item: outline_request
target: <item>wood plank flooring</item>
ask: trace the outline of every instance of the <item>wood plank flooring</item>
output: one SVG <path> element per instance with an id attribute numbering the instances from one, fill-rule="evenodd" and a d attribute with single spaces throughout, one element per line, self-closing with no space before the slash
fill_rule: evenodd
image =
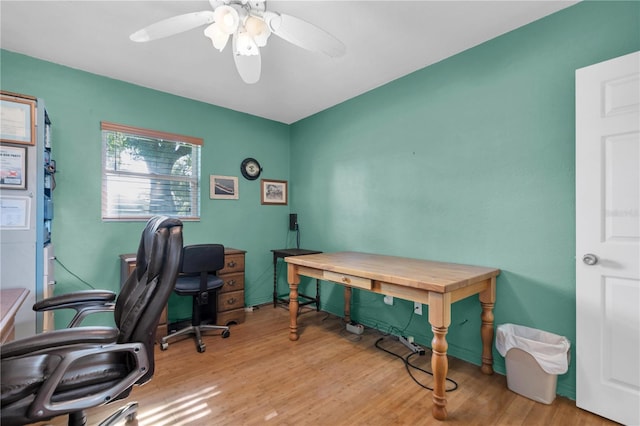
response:
<path id="1" fill-rule="evenodd" d="M 498 374 L 485 377 L 477 366 L 449 357 L 449 377 L 458 383 L 458 389 L 447 394 L 449 418 L 445 423 L 431 418 L 431 392 L 417 385 L 408 374 L 403 361 L 375 347 L 375 343 L 383 334 L 367 328 L 362 336 L 346 333 L 341 319 L 322 312 L 308 311 L 299 316 L 300 341 L 288 341 L 288 310 L 267 305 L 247 314 L 246 322 L 233 327 L 227 340 L 215 335 L 205 337 L 206 352 L 198 353 L 192 338 L 173 343 L 163 352 L 156 345 L 156 371 L 153 379 L 144 386 L 135 388 L 127 401 L 139 401 L 138 424 L 151 426 L 210 425 L 440 425 L 616 425 L 607 420 L 577 408 L 573 401 L 558 396 L 551 406 L 538 403 L 507 390 L 505 377 Z M 124 402 L 89 410 L 90 424 L 95 424 Z M 379 345 L 403 356 L 409 351 L 395 339 L 385 337 Z M 425 356 L 410 358 L 413 364 L 430 371 L 430 353 L 428 349 Z M 416 379 L 427 386 L 431 386 L 431 376 L 415 370 Z M 40 424 L 65 425 L 66 419 L 62 417 Z"/>

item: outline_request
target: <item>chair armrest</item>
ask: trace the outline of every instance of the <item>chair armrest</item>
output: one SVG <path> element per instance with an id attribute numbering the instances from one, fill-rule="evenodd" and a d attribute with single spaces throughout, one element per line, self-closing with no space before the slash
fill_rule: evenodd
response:
<path id="1" fill-rule="evenodd" d="M 73 309 L 77 312 L 70 322 L 67 327 L 70 328 L 78 326 L 86 316 L 92 313 L 103 312 L 109 312 L 114 310 L 116 295 L 114 292 L 105 290 L 87 290 L 54 296 L 37 302 L 33 306 L 33 310 L 37 312 L 44 311 L 62 309 Z"/>
<path id="2" fill-rule="evenodd" d="M 46 418 L 63 414 L 73 411 L 83 410 L 101 405 L 113 400 L 137 383 L 139 379 L 145 375 L 150 368 L 149 357 L 143 343 L 123 343 L 83 349 L 72 350 L 66 354 L 39 390 L 29 408 L 29 418 Z M 86 358 L 94 358 L 98 355 L 103 355 L 107 353 L 130 353 L 131 363 L 129 373 L 124 377 L 116 381 L 109 388 L 95 392 L 89 393 L 85 396 L 66 401 L 53 401 L 52 397 L 68 370 L 74 363 Z M 103 368 L 109 368 L 110 364 L 106 363 Z M 86 330 L 84 328 L 70 330 Z"/>
<path id="3" fill-rule="evenodd" d="M 88 290 L 84 291 L 79 291 L 50 297 L 37 302 L 33 306 L 33 311 L 44 311 L 56 309 L 73 308 L 79 304 L 98 303 L 96 304 L 114 302 L 116 298 L 116 293 L 105 290 Z"/>
<path id="4" fill-rule="evenodd" d="M 55 347 L 60 347 L 77 344 L 97 344 L 102 345 L 114 343 L 116 342 L 119 332 L 116 328 L 108 327 L 96 326 L 92 327 L 72 328 L 56 330 L 9 342 L 0 346 L 0 355 L 1 359 L 28 354 L 33 354 L 43 350 L 49 350 Z"/>

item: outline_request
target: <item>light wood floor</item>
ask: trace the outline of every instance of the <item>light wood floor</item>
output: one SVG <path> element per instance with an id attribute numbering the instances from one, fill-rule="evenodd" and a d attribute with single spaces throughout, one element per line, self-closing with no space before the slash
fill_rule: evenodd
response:
<path id="1" fill-rule="evenodd" d="M 173 343 L 163 353 L 156 345 L 156 370 L 154 378 L 144 386 L 136 388 L 128 399 L 139 401 L 139 425 L 329 425 L 610 425 L 617 424 L 577 408 L 574 402 L 560 396 L 550 405 L 537 403 L 508 390 L 505 377 L 498 374 L 484 376 L 478 367 L 450 357 L 449 376 L 459 384 L 459 388 L 448 394 L 448 422 L 435 421 L 431 416 L 431 392 L 420 387 L 408 375 L 403 361 L 375 347 L 375 343 L 383 334 L 367 328 L 361 337 L 345 332 L 341 319 L 322 312 L 306 312 L 300 316 L 301 338 L 296 342 L 288 341 L 288 311 L 280 307 L 263 306 L 247 316 L 246 323 L 232 327 L 230 337 L 206 336 L 206 353 L 197 353 L 192 338 Z M 110 406 L 89 410 L 90 424 L 105 416 L 123 403 L 119 401 Z M 408 354 L 408 350 L 397 341 L 386 337 L 379 345 L 402 355 Z M 430 354 L 428 350 L 425 356 L 412 358 L 413 363 L 430 371 Z M 416 376 L 425 385 L 430 386 L 430 376 L 417 371 Z M 44 424 L 65 425 L 63 417 Z"/>

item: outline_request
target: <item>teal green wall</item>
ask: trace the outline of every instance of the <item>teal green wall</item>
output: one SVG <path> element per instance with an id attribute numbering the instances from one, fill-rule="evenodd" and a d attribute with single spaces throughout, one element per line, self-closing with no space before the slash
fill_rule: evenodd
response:
<path id="1" fill-rule="evenodd" d="M 246 302 L 251 305 L 270 301 L 272 277 L 270 249 L 286 243 L 289 210 L 287 206 L 262 206 L 260 202 L 259 181 L 246 181 L 239 173 L 240 164 L 245 157 L 258 158 L 264 169 L 262 177 L 289 180 L 289 126 L 279 123 L 79 71 L 1 50 L 1 89 L 36 96 L 44 99 L 52 121 L 53 155 L 57 162 L 56 187 L 54 193 L 55 215 L 53 234 L 56 256 L 68 269 L 95 287 L 115 290 L 119 288 L 119 254 L 136 251 L 143 222 L 102 222 L 101 217 L 101 142 L 100 121 L 106 121 L 204 138 L 204 146 L 202 150 L 201 222 L 184 222 L 184 240 L 186 244 L 214 242 L 246 250 Z M 209 200 L 209 174 L 239 176 L 239 200 Z M 57 264 L 56 268 L 57 294 L 87 287 Z M 190 316 L 190 302 L 172 295 L 170 318 Z M 57 317 L 56 325 L 61 326 L 68 316 Z"/>
<path id="2" fill-rule="evenodd" d="M 292 211 L 298 213 L 304 247 L 327 251 L 352 250 L 498 267 L 502 272 L 497 283 L 496 324 L 511 322 L 530 326 L 568 337 L 575 346 L 575 310 L 574 75 L 575 69 L 640 49 L 640 9 L 637 3 L 591 3 L 579 4 L 348 101 L 291 126 L 291 151 Z M 412 316 L 412 303 L 396 300 L 394 307 L 383 304 L 383 296 L 355 290 L 351 316 L 368 326 L 413 336 L 419 343 L 429 346 L 432 336 L 426 317 Z M 448 338 L 450 355 L 480 364 L 480 307 L 476 297 L 454 304 Z M 342 288 L 325 282 L 321 297 L 325 308 L 340 315 L 343 310 Z M 568 374 L 559 377 L 558 392 L 575 398 L 575 369 L 573 364 Z M 504 372 L 504 359 L 494 350 L 497 371 Z"/>
<path id="3" fill-rule="evenodd" d="M 1 89 L 43 97 L 52 116 L 55 157 L 58 162 L 54 237 L 57 257 L 75 273 L 99 288 L 118 288 L 118 253 L 135 251 L 140 223 L 105 223 L 100 220 L 100 121 L 104 120 L 205 138 L 202 174 L 238 175 L 239 164 L 247 155 L 260 159 L 267 178 L 290 180 L 290 206 L 260 206 L 259 183 L 240 179 L 240 200 L 208 200 L 208 181 L 203 182 L 202 221 L 185 224 L 185 243 L 212 241 L 247 250 L 247 306 L 270 301 L 272 275 L 270 249 L 294 245 L 293 236 L 286 231 L 289 211 L 299 213 L 302 247 L 324 250 L 353 250 L 500 267 L 495 323 L 519 323 L 567 336 L 575 346 L 574 80 L 575 69 L 640 49 L 638 2 L 584 2 L 289 126 L 1 51 Z M 410 334 L 427 347 L 432 337 L 426 316 L 412 316 L 411 303 L 396 299 L 394 306 L 383 305 L 382 296 L 355 290 L 352 317 L 387 332 Z M 480 364 L 480 306 L 474 298 L 454 303 L 448 340 L 450 355 Z M 323 309 L 342 314 L 342 288 L 322 282 Z M 559 377 L 558 393 L 575 398 L 575 369 L 572 363 L 569 373 Z M 57 267 L 58 293 L 83 288 L 79 281 Z M 494 351 L 497 371 L 504 372 L 504 360 Z M 286 287 L 281 266 L 281 289 Z"/>

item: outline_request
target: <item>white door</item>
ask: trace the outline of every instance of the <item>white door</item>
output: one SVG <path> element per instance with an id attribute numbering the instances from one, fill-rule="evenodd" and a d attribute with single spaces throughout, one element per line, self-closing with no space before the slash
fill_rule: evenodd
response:
<path id="1" fill-rule="evenodd" d="M 640 164 L 640 51 L 625 56 L 577 70 L 576 75 L 576 342 L 577 406 L 618 422 L 629 425 L 640 425 Z"/>

